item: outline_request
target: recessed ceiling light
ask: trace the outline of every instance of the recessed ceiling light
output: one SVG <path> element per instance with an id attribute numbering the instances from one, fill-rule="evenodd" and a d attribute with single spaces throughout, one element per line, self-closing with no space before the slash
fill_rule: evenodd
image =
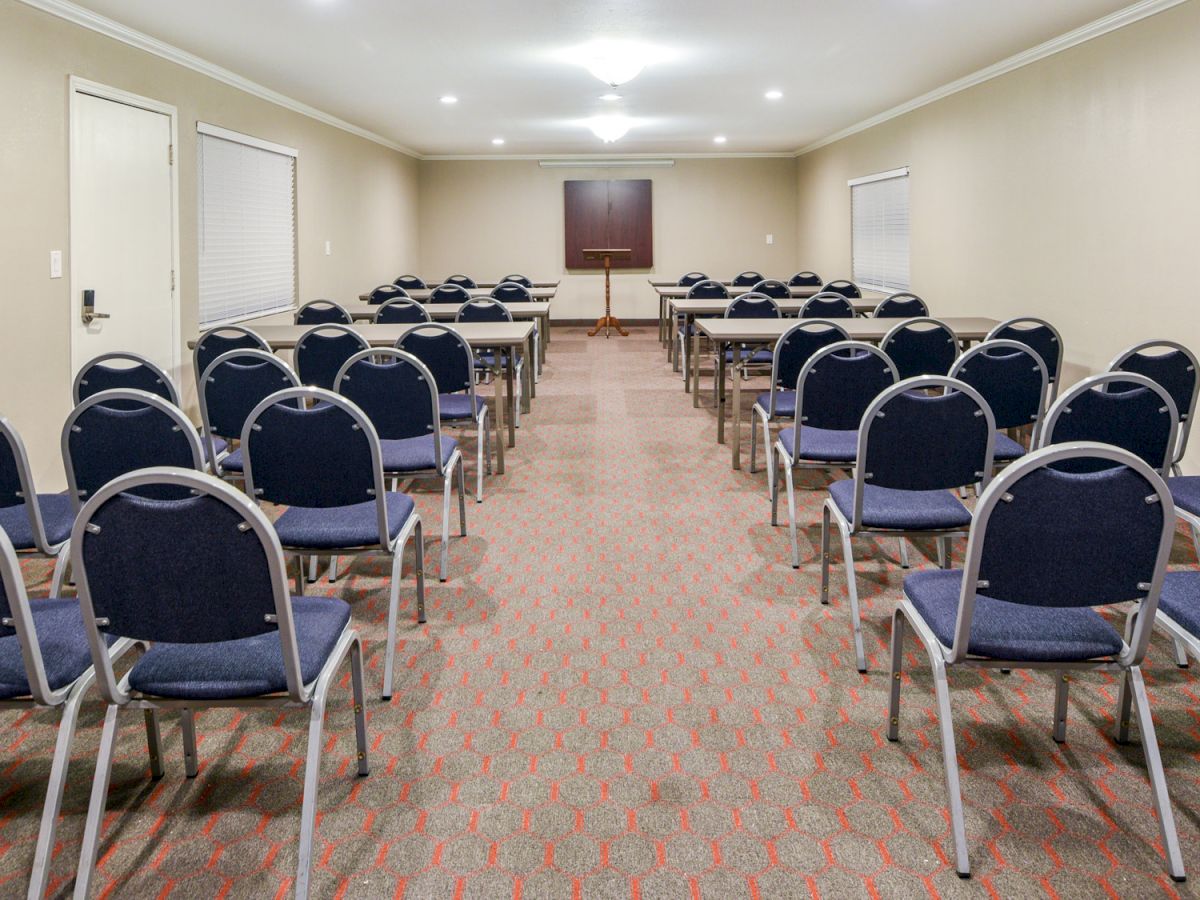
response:
<path id="1" fill-rule="evenodd" d="M 578 55 L 579 61 L 597 78 L 612 87 L 628 82 L 637 76 L 647 64 L 649 53 L 646 47 L 629 41 L 597 40 L 584 47 Z"/>
<path id="2" fill-rule="evenodd" d="M 492 139 L 491 143 L 496 146 L 504 145 L 505 139 L 501 137 L 497 137 Z"/>
<path id="3" fill-rule="evenodd" d="M 722 135 L 718 135 L 713 138 L 713 142 L 717 144 L 725 144 L 727 140 L 726 136 Z"/>
<path id="4" fill-rule="evenodd" d="M 766 99 L 771 100 L 776 100 L 781 99 L 783 95 L 782 91 L 776 89 L 772 89 L 767 91 L 764 95 Z"/>
<path id="5" fill-rule="evenodd" d="M 605 143 L 612 143 L 625 136 L 634 123 L 632 119 L 621 115 L 603 115 L 593 117 L 585 122 L 592 132 Z"/>
<path id="6" fill-rule="evenodd" d="M 440 98 L 440 102 L 447 105 L 452 105 L 457 103 L 458 99 L 456 96 L 447 94 L 449 95 L 444 95 Z"/>
<path id="7" fill-rule="evenodd" d="M 603 95 L 598 99 L 610 102 L 615 101 L 622 99 L 620 94 L 610 92 Z"/>

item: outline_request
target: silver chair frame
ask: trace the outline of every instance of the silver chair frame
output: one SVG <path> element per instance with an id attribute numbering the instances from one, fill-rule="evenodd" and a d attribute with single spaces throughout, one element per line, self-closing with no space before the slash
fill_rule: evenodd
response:
<path id="1" fill-rule="evenodd" d="M 201 389 L 202 377 L 208 369 L 207 365 L 202 372 L 199 366 L 198 354 L 205 340 L 215 334 L 226 332 L 233 332 L 248 336 L 257 341 L 259 346 L 255 348 L 232 348 L 240 351 L 257 349 L 269 354 L 272 353 L 270 346 L 263 338 L 250 328 L 240 325 L 232 324 L 213 327 L 203 332 L 197 341 L 192 353 L 193 373 L 196 382 L 198 397 Z M 225 353 L 234 352 L 228 349 Z M 203 403 L 199 401 L 202 408 L 203 410 Z M 216 362 L 216 356 L 212 362 Z"/>
<path id="2" fill-rule="evenodd" d="M 1055 671 L 1056 691 L 1053 735 L 1056 741 L 1065 742 L 1068 692 L 1068 671 L 1098 671 L 1114 673 L 1122 678 L 1118 708 L 1117 741 L 1127 739 L 1130 704 L 1135 704 L 1153 799 L 1171 878 L 1181 882 L 1186 877 L 1148 699 L 1140 666 L 1148 646 L 1173 537 L 1174 508 L 1170 494 L 1159 475 L 1133 454 L 1110 445 L 1085 442 L 1072 442 L 1044 448 L 1019 460 L 994 479 L 977 504 L 966 553 L 955 635 L 951 648 L 941 644 L 907 597 L 902 597 L 893 614 L 891 638 L 891 672 L 887 735 L 890 742 L 899 740 L 900 691 L 902 683 L 903 647 L 906 625 L 910 627 L 929 655 L 933 678 L 954 845 L 956 870 L 960 877 L 969 877 L 970 871 L 947 671 L 954 666 L 996 669 L 1022 668 Z M 1077 662 L 1040 662 L 971 656 L 968 649 L 976 592 L 987 587 L 978 577 L 989 517 L 996 505 L 1009 500 L 1011 487 L 1030 470 L 1077 457 L 1100 457 L 1134 469 L 1156 487 L 1146 501 L 1163 504 L 1164 524 L 1153 581 L 1146 586 L 1147 596 L 1127 619 L 1123 649 L 1117 657 Z"/>
<path id="3" fill-rule="evenodd" d="M 818 305 L 823 305 L 829 301 L 835 300 L 844 303 L 849 306 L 853 317 L 857 317 L 851 299 L 837 292 L 823 290 L 806 299 L 797 316 L 802 319 L 807 318 L 806 314 L 810 308 L 814 308 Z M 833 321 L 817 317 L 809 320 L 814 321 Z"/>
<path id="4" fill-rule="evenodd" d="M 951 363 L 951 369 L 961 354 L 961 343 L 956 333 L 949 325 L 938 319 L 931 317 L 916 317 L 896 320 L 897 324 L 887 331 L 880 343 L 880 349 L 887 354 L 889 345 L 895 341 L 898 334 L 905 331 L 914 330 L 914 326 L 931 326 L 926 329 L 915 329 L 931 331 L 939 330 L 948 335 L 947 341 L 954 347 L 955 354 L 954 359 Z"/>
<path id="5" fill-rule="evenodd" d="M 456 312 L 454 322 L 461 322 L 464 310 L 469 307 L 484 308 L 493 306 L 502 310 L 508 322 L 512 322 L 513 318 L 510 311 L 505 303 L 493 297 L 475 297 L 463 303 Z M 525 364 L 524 354 L 514 349 L 512 356 L 515 360 L 514 365 L 513 376 L 516 383 L 522 383 L 521 377 Z M 493 351 L 493 365 L 486 370 L 488 378 L 499 378 L 504 373 L 501 364 L 501 353 Z M 514 428 L 519 428 L 521 420 L 521 404 L 517 403 L 514 407 Z M 481 355 L 472 351 L 472 358 L 477 361 L 482 362 Z"/>
<path id="6" fill-rule="evenodd" d="M 1181 474 L 1180 464 L 1186 452 L 1192 423 L 1197 403 L 1197 397 L 1200 393 L 1200 362 L 1191 350 L 1178 342 L 1167 340 L 1150 340 L 1133 345 L 1120 353 L 1110 362 L 1107 372 L 1123 371 L 1120 366 L 1133 356 L 1155 348 L 1181 352 L 1189 359 L 1190 368 L 1193 373 L 1193 390 L 1190 404 L 1186 411 L 1177 408 L 1179 423 L 1179 433 L 1176 439 L 1174 457 L 1172 461 L 1171 472 L 1175 475 Z"/>
<path id="7" fill-rule="evenodd" d="M 296 343 L 292 358 L 293 366 L 296 376 L 303 382 L 300 372 L 299 358 L 306 340 L 316 336 L 333 336 L 331 335 L 318 335 L 319 332 L 330 332 L 353 337 L 359 343 L 359 349 L 356 353 L 369 348 L 370 344 L 361 334 L 350 325 L 335 323 L 321 323 L 313 326 L 301 334 Z M 306 385 L 311 387 L 315 385 Z"/>
<path id="8" fill-rule="evenodd" d="M 308 742 L 304 778 L 295 897 L 306 898 L 309 892 L 324 713 L 330 687 L 346 656 L 350 658 L 354 704 L 358 776 L 369 775 L 361 643 L 352 621 L 348 623 L 315 681 L 303 684 L 285 566 L 279 541 L 270 522 L 253 502 L 216 477 L 171 467 L 158 467 L 139 471 L 109 483 L 83 506 L 72 533 L 81 609 L 91 645 L 98 688 L 107 706 L 86 822 L 74 895 L 78 900 L 88 897 L 96 861 L 117 738 L 118 714 L 124 709 L 141 709 L 145 716 L 152 775 L 155 779 L 163 777 L 158 714 L 165 709 L 180 711 L 187 778 L 198 774 L 195 714 L 199 709 L 269 707 L 283 710 L 300 708 L 309 710 Z M 272 585 L 288 690 L 281 694 L 219 700 L 159 698 L 130 689 L 128 674 L 117 680 L 95 616 L 81 549 L 95 512 L 109 499 L 124 490 L 154 484 L 177 485 L 220 500 L 242 516 L 246 530 L 254 532 L 264 548 Z"/>
<path id="9" fill-rule="evenodd" d="M 459 304 L 467 302 L 474 298 L 471 297 L 470 290 L 461 285 L 448 282 L 443 282 L 429 289 L 430 295 L 426 302 L 435 305 L 440 304 L 459 303 Z M 443 300 L 435 299 L 433 294 L 443 287 L 448 287 L 455 288 L 462 291 L 466 295 L 466 299 L 461 301 L 453 300 Z"/>
<path id="10" fill-rule="evenodd" d="M 1041 377 L 1041 389 L 1038 410 L 1031 422 L 1032 429 L 1028 449 L 1037 448 L 1041 428 L 1045 418 L 1046 408 L 1045 402 L 1048 391 L 1048 373 L 1044 362 L 1038 353 L 1031 347 L 1020 342 L 1004 339 L 992 339 L 975 345 L 957 357 L 949 373 L 950 378 L 959 379 L 962 368 L 975 356 L 986 355 L 988 351 L 1003 349 L 1025 354 L 1032 358 Z M 1002 468 L 1010 463 L 994 460 L 993 468 Z"/>
<path id="11" fill-rule="evenodd" d="M 373 324 L 379 324 L 384 310 L 390 308 L 409 307 L 418 309 L 423 313 L 425 323 L 432 321 L 426 308 L 425 305 L 405 294 L 392 298 L 378 305 L 372 320 Z"/>
<path id="12" fill-rule="evenodd" d="M 880 311 L 890 302 L 903 302 L 915 300 L 919 302 L 924 311 L 923 315 L 917 318 L 929 318 L 929 311 L 927 303 L 919 296 L 914 293 L 907 291 L 903 291 L 890 294 L 878 303 L 870 315 L 875 318 L 879 318 Z"/>
<path id="13" fill-rule="evenodd" d="M 688 337 L 685 326 L 681 324 L 677 316 L 674 323 L 675 339 L 678 346 L 676 357 L 677 371 L 682 370 L 685 386 L 688 380 L 689 364 Z M 686 299 L 694 299 L 697 287 L 703 286 L 714 285 L 724 292 L 722 297 L 715 297 L 711 299 L 730 299 L 730 293 L 729 288 L 720 282 L 713 279 L 706 279 L 695 283 L 688 287 Z"/>
<path id="14" fill-rule="evenodd" d="M 117 351 L 102 354 L 91 359 L 78 369 L 72 384 L 72 403 L 77 406 L 80 402 L 79 389 L 85 382 L 85 377 L 90 369 L 109 360 L 117 360 L 131 362 L 136 365 L 130 368 L 142 367 L 152 371 L 158 379 L 166 388 L 169 395 L 169 402 L 177 407 L 181 406 L 179 391 L 171 378 L 161 367 L 142 355 L 130 352 Z"/>
<path id="15" fill-rule="evenodd" d="M 862 295 L 861 289 L 854 281 L 847 279 L 835 279 L 823 284 L 821 293 L 836 293 L 848 299 L 861 299 Z M 844 285 L 852 288 L 856 291 L 856 295 L 851 298 L 832 287 L 835 285 Z"/>
<path id="16" fill-rule="evenodd" d="M 473 290 L 478 289 L 478 283 L 471 277 L 461 273 L 454 273 L 443 280 L 442 284 L 453 284 L 468 290 Z"/>
<path id="17" fill-rule="evenodd" d="M 803 270 L 795 273 L 787 280 L 788 287 L 801 286 L 795 283 L 796 278 L 805 277 L 808 282 L 807 286 L 822 286 L 824 283 L 818 274 L 809 270 Z M 812 281 L 808 281 L 808 276 L 816 280 Z"/>
<path id="18" fill-rule="evenodd" d="M 70 559 L 70 538 L 58 544 L 51 544 L 48 538 L 40 506 L 37 500 L 37 492 L 26 448 L 19 434 L 8 418 L 0 415 L 0 439 L 7 441 L 16 464 L 19 484 L 35 546 L 30 550 L 13 551 L 19 554 L 34 555 L 55 560 L 48 596 L 57 598 L 61 594 Z"/>
<path id="19" fill-rule="evenodd" d="M 728 352 L 732 354 L 733 361 L 730 366 L 737 366 L 742 370 L 743 378 L 751 377 L 756 374 L 763 374 L 770 371 L 766 363 L 752 363 L 753 354 L 759 349 L 763 349 L 763 345 L 749 345 L 743 344 L 736 347 L 730 347 Z M 763 317 L 768 318 L 782 319 L 783 315 L 776 299 L 755 290 L 751 290 L 732 299 L 723 314 L 723 318 L 731 318 L 731 310 L 740 302 L 748 300 L 755 302 L 766 302 L 774 312 L 774 316 Z M 721 369 L 719 362 L 719 349 L 713 347 L 713 401 L 715 406 L 719 403 L 721 386 L 719 380 Z"/>
<path id="20" fill-rule="evenodd" d="M 390 295 L 388 299 L 378 304 L 380 306 L 385 305 L 393 300 L 405 298 L 412 299 L 404 287 L 394 283 L 379 284 L 366 293 L 369 299 L 375 292 L 381 290 Z"/>
<path id="21" fill-rule="evenodd" d="M 756 270 L 746 270 L 740 272 L 731 279 L 730 285 L 734 287 L 752 287 L 759 282 L 765 279 L 764 275 Z M 753 280 L 748 279 L 744 280 L 745 276 L 754 276 Z"/>
<path id="22" fill-rule="evenodd" d="M 532 372 L 535 383 L 539 382 L 542 371 L 541 359 L 542 355 L 540 350 L 542 338 L 537 321 L 534 321 L 533 339 L 534 343 L 533 353 L 534 357 L 534 366 Z M 526 294 L 525 299 L 517 302 L 533 302 L 531 289 L 523 284 L 506 280 L 499 283 L 490 290 L 489 298 L 502 303 L 507 303 L 494 295 L 502 288 L 519 288 Z"/>
<path id="23" fill-rule="evenodd" d="M 341 312 L 343 319 L 342 323 L 334 322 L 315 323 L 319 325 L 342 324 L 347 325 L 351 324 L 353 320 L 348 311 L 340 304 L 335 301 L 326 299 L 316 299 L 303 304 L 296 310 L 293 320 L 294 324 L 298 325 L 305 324 L 300 321 L 301 317 L 305 310 L 313 307 L 320 308 L 336 309 Z"/>
<path id="24" fill-rule="evenodd" d="M 406 292 L 410 289 L 417 290 L 428 289 L 427 283 L 416 275 L 405 275 L 398 276 L 391 284 L 400 288 Z M 417 284 L 400 284 L 403 279 L 410 279 Z"/>
<path id="25" fill-rule="evenodd" d="M 1006 328 L 1020 328 L 1027 326 L 1031 329 L 1043 326 L 1052 332 L 1054 341 L 1059 349 L 1056 367 L 1052 373 L 1049 369 L 1048 361 L 1042 360 L 1046 364 L 1049 381 L 1049 393 L 1045 406 L 1049 407 L 1054 403 L 1057 397 L 1061 378 L 1062 367 L 1064 356 L 1064 344 L 1060 333 L 1056 327 L 1046 320 L 1035 317 L 1014 317 L 1000 323 L 991 329 L 985 337 L 985 341 L 996 339 L 996 335 Z"/>

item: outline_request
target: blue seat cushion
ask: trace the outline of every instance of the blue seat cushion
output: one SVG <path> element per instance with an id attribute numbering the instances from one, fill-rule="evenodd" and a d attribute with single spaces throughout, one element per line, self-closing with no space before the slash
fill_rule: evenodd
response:
<path id="1" fill-rule="evenodd" d="M 1187 631 L 1200 638 L 1200 571 L 1173 571 L 1165 574 L 1158 610 L 1167 615 Z"/>
<path id="2" fill-rule="evenodd" d="M 738 360 L 744 363 L 757 364 L 770 364 L 773 359 L 773 351 L 768 349 L 761 349 L 757 350 L 752 350 L 738 351 Z M 725 354 L 727 364 L 732 364 L 735 360 L 734 350 L 727 350 Z"/>
<path id="3" fill-rule="evenodd" d="M 479 353 L 476 359 L 476 367 L 486 369 L 505 368 L 507 365 L 507 356 L 498 363 L 495 352 L 487 351 Z M 522 366 L 523 360 L 518 353 L 517 364 L 518 369 Z"/>
<path id="4" fill-rule="evenodd" d="M 794 418 L 796 403 L 796 391 L 784 390 L 775 391 L 776 399 L 775 414 L 776 418 Z M 770 408 L 771 392 L 763 392 L 756 397 L 755 405 L 759 407 L 765 412 Z"/>
<path id="5" fill-rule="evenodd" d="M 64 599 L 34 599 L 29 602 L 50 690 L 57 690 L 73 682 L 93 664 L 78 601 L 74 598 Z M 14 634 L 0 638 L 0 698 L 7 699 L 29 696 L 30 692 L 18 637 Z"/>
<path id="6" fill-rule="evenodd" d="M 971 512 L 947 490 L 917 491 L 895 489 L 864 484 L 862 522 L 863 527 L 902 530 L 940 530 L 966 528 L 971 523 Z M 849 520 L 853 521 L 854 479 L 834 481 L 829 487 L 830 495 L 840 512 Z"/>
<path id="7" fill-rule="evenodd" d="M 228 449 L 229 443 L 224 439 L 213 435 L 212 442 L 215 455 L 218 457 Z M 207 458 L 208 447 L 207 442 L 201 442 Z"/>
<path id="8" fill-rule="evenodd" d="M 279 632 L 273 631 L 252 637 L 215 643 L 178 644 L 156 643 L 135 663 L 129 674 L 130 686 L 136 690 L 154 696 L 187 699 L 218 699 L 256 696 L 285 692 L 287 687 Z M 350 607 L 342 600 L 323 597 L 292 597 L 292 607 L 302 681 L 307 685 L 317 678 L 350 619 Z"/>
<path id="9" fill-rule="evenodd" d="M 968 651 L 978 656 L 1012 660 L 1069 662 L 1114 656 L 1122 650 L 1122 638 L 1109 623 L 1091 608 L 1040 607 L 1006 602 L 976 594 Z M 905 594 L 941 643 L 949 648 L 953 643 L 963 571 L 959 570 L 925 570 L 908 575 L 904 580 Z"/>
<path id="10" fill-rule="evenodd" d="M 1200 476 L 1180 476 L 1168 478 L 1167 483 L 1176 506 L 1181 509 L 1194 515 L 1200 515 Z"/>
<path id="11" fill-rule="evenodd" d="M 801 437 L 798 458 L 805 461 L 854 463 L 857 456 L 858 430 L 834 430 L 803 426 L 801 430 Z M 796 460 L 795 433 L 794 427 L 780 430 L 779 437 L 790 457 Z"/>
<path id="12" fill-rule="evenodd" d="M 1027 453 L 1026 449 L 1019 443 L 1002 432 L 996 432 L 994 440 L 994 460 L 999 461 L 1009 461 L 1021 458 Z"/>
<path id="13" fill-rule="evenodd" d="M 434 469 L 438 468 L 439 463 L 436 458 L 434 436 L 430 434 L 406 439 L 380 440 L 383 471 L 388 473 L 411 472 Z M 443 435 L 440 440 L 441 452 L 441 466 L 446 465 L 457 446 L 457 440 Z"/>
<path id="14" fill-rule="evenodd" d="M 467 419 L 472 420 L 476 418 L 480 409 L 484 408 L 485 402 L 484 398 L 476 396 L 474 409 L 472 408 L 471 395 L 467 393 L 457 393 L 453 394 L 439 394 L 439 405 L 440 417 L 444 420 L 462 420 Z"/>
<path id="15" fill-rule="evenodd" d="M 36 498 L 41 512 L 47 539 L 51 545 L 61 544 L 69 538 L 74 519 L 74 513 L 69 497 L 65 494 L 39 494 Z M 23 503 L 0 509 L 0 528 L 6 533 L 16 550 L 30 550 L 37 546 L 29 519 L 29 513 Z"/>
<path id="16" fill-rule="evenodd" d="M 240 446 L 232 451 L 218 461 L 222 470 L 241 474 L 244 470 L 243 452 Z"/>
<path id="17" fill-rule="evenodd" d="M 378 546 L 380 542 L 376 503 L 373 499 L 366 502 L 347 506 L 323 508 L 289 507 L 274 523 L 280 542 L 284 547 L 306 550 L 328 550 Z M 386 495 L 389 532 L 389 540 L 394 540 L 414 511 L 414 502 L 407 494 L 389 491 Z"/>

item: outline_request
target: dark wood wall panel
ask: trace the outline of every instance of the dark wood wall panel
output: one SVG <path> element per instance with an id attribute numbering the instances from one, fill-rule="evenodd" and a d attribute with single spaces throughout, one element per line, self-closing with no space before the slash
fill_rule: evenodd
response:
<path id="1" fill-rule="evenodd" d="M 566 243 L 566 268 L 595 268 L 597 264 L 593 261 L 586 261 L 582 252 L 583 248 L 609 247 L 608 240 L 609 194 L 607 181 L 568 180 L 564 182 L 565 227 Z"/>
<path id="2" fill-rule="evenodd" d="M 586 248 L 629 248 L 632 252 L 630 259 L 613 259 L 613 268 L 651 268 L 653 263 L 652 184 L 650 180 L 569 180 L 564 182 L 565 240 L 566 269 L 594 269 L 600 267 L 598 260 L 585 260 L 582 251 Z"/>

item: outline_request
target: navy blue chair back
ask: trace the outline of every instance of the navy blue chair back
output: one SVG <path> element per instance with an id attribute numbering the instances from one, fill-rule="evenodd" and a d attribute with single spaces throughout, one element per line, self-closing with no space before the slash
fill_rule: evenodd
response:
<path id="1" fill-rule="evenodd" d="M 199 402 L 206 437 L 216 436 L 228 440 L 239 440 L 245 421 L 251 410 L 264 398 L 286 387 L 299 387 L 299 379 L 288 365 L 268 352 L 257 350 L 233 350 L 219 357 L 210 364 L 201 379 L 199 390 Z M 216 456 L 210 441 L 209 459 Z"/>
<path id="2" fill-rule="evenodd" d="M 832 344 L 850 340 L 849 335 L 833 321 L 815 320 L 805 320 L 793 326 L 778 339 L 774 347 L 771 381 L 774 390 L 795 388 L 802 368 L 817 351 Z"/>
<path id="3" fill-rule="evenodd" d="M 214 327 L 200 336 L 193 351 L 193 362 L 194 374 L 198 386 L 203 374 L 211 363 L 224 353 L 240 349 L 257 350 L 272 353 L 269 345 L 255 332 L 242 326 L 232 325 Z"/>
<path id="4" fill-rule="evenodd" d="M 828 292 L 837 293 L 849 299 L 860 299 L 862 295 L 861 291 L 856 284 L 848 280 L 842 279 L 829 282 L 822 287 L 822 292 Z"/>
<path id="5" fill-rule="evenodd" d="M 823 282 L 819 275 L 808 270 L 795 273 L 789 280 L 788 285 L 795 287 L 803 287 L 820 286 Z"/>
<path id="6" fill-rule="evenodd" d="M 297 373 L 303 385 L 331 390 L 338 371 L 348 358 L 361 350 L 368 348 L 369 344 L 360 334 L 343 325 L 330 324 L 316 326 L 303 334 L 297 342 L 293 358 Z"/>
<path id="7" fill-rule="evenodd" d="M 456 284 L 445 283 L 436 287 L 431 291 L 428 301 L 430 303 L 453 303 L 459 305 L 470 300 L 471 296 L 468 290 L 463 286 Z"/>
<path id="8" fill-rule="evenodd" d="M 533 284 L 532 280 L 525 276 L 520 274 L 511 274 L 502 277 L 500 284 L 517 284 L 528 289 L 533 289 Z"/>
<path id="9" fill-rule="evenodd" d="M 512 322 L 512 315 L 500 301 L 488 298 L 479 298 L 464 303 L 456 313 L 455 322 Z"/>
<path id="10" fill-rule="evenodd" d="M 1134 373 L 1117 372 L 1093 376 L 1082 381 L 1060 396 L 1048 412 L 1041 436 L 1041 446 L 1078 441 L 1112 444 L 1133 454 L 1164 476 L 1173 460 L 1173 449 L 1178 427 L 1178 414 L 1173 400 L 1165 388 L 1145 376 Z"/>
<path id="11" fill-rule="evenodd" d="M 924 301 L 915 294 L 904 292 L 890 295 L 879 303 L 873 313 L 873 318 L 926 318 L 930 315 L 928 308 Z"/>
<path id="12" fill-rule="evenodd" d="M 444 283 L 458 285 L 464 288 L 474 289 L 478 286 L 475 280 L 468 276 L 460 274 L 455 274 L 446 278 Z"/>
<path id="13" fill-rule="evenodd" d="M 1046 366 L 1051 388 L 1051 400 L 1055 396 L 1060 379 L 1063 355 L 1063 342 L 1057 329 L 1044 320 L 1030 317 L 1022 317 L 1008 320 L 999 324 L 988 333 L 986 340 L 999 339 L 1013 340 L 1026 344 L 1036 351 Z"/>
<path id="14" fill-rule="evenodd" d="M 724 314 L 725 318 L 782 318 L 777 302 L 771 296 L 755 292 L 751 292 L 739 296 L 732 301 L 726 309 Z"/>
<path id="15" fill-rule="evenodd" d="M 353 402 L 368 416 L 381 440 L 400 440 L 433 434 L 437 449 L 434 457 L 440 460 L 440 421 L 437 385 L 427 367 L 413 355 L 393 348 L 364 351 L 350 358 L 339 373 L 335 386 L 337 393 Z"/>
<path id="16" fill-rule="evenodd" d="M 433 376 L 440 394 L 449 394 L 464 391 L 474 392 L 474 356 L 469 346 L 461 336 L 451 329 L 443 325 L 433 323 L 410 330 L 404 334 L 395 345 L 397 349 L 410 353 L 422 362 Z"/>
<path id="17" fill-rule="evenodd" d="M 423 290 L 427 288 L 426 283 L 420 278 L 414 275 L 403 275 L 396 278 L 393 283 L 407 292 L 413 290 Z"/>
<path id="18" fill-rule="evenodd" d="M 686 295 L 688 299 L 727 299 L 730 293 L 726 286 L 717 281 L 710 279 L 696 282 L 690 286 Z"/>
<path id="19" fill-rule="evenodd" d="M 0 510 L 24 505 L 35 547 L 43 553 L 49 553 L 50 549 L 39 504 L 33 501 L 36 496 L 36 490 L 28 457 L 23 441 L 13 425 L 6 417 L 0 416 Z"/>
<path id="20" fill-rule="evenodd" d="M 35 622 L 16 552 L 7 534 L 0 529 L 0 637 L 16 637 L 30 696 L 38 703 L 48 705 L 59 701 L 72 685 L 62 685 L 53 691 L 46 670 Z"/>
<path id="21" fill-rule="evenodd" d="M 700 282 L 709 280 L 707 275 L 701 272 L 695 271 L 682 276 L 678 279 L 677 286 L 689 287 Z"/>
<path id="22" fill-rule="evenodd" d="M 865 411 L 879 394 L 899 380 L 895 366 L 881 350 L 872 344 L 852 340 L 834 343 L 817 350 L 802 367 L 796 383 L 797 401 L 796 424 L 832 430 L 852 430 L 858 428 Z"/>
<path id="23" fill-rule="evenodd" d="M 852 303 L 843 295 L 833 292 L 822 292 L 813 296 L 806 301 L 800 312 L 800 319 L 846 319 L 855 318 L 856 312 Z"/>
<path id="24" fill-rule="evenodd" d="M 372 321 L 376 324 L 411 324 L 431 321 L 428 311 L 423 305 L 409 297 L 404 296 L 389 300 L 379 306 Z"/>
<path id="25" fill-rule="evenodd" d="M 492 298 L 503 303 L 522 302 L 533 302 L 533 297 L 528 286 L 513 282 L 505 281 L 492 289 L 491 294 Z"/>
<path id="26" fill-rule="evenodd" d="M 294 318 L 294 325 L 312 325 L 336 323 L 349 325 L 353 321 L 347 310 L 335 302 L 327 300 L 314 300 L 301 306 L 296 312 Z"/>
<path id="27" fill-rule="evenodd" d="M 755 293 L 762 294 L 775 299 L 788 299 L 792 296 L 788 285 L 779 280 L 769 279 L 764 279 L 754 285 L 753 290 Z"/>
<path id="28" fill-rule="evenodd" d="M 1015 341 L 995 340 L 977 344 L 957 359 L 950 371 L 950 377 L 958 379 L 972 386 L 984 397 L 992 411 L 997 429 L 1005 429 L 1031 425 L 1036 426 L 1042 421 L 1048 381 L 1045 365 L 1032 348 Z"/>
<path id="29" fill-rule="evenodd" d="M 1200 366 L 1195 355 L 1187 348 L 1174 341 L 1156 340 L 1140 343 L 1122 352 L 1110 364 L 1109 371 L 1133 372 L 1148 377 L 1163 387 L 1174 400 L 1179 418 L 1180 432 L 1174 453 L 1175 461 L 1181 460 L 1185 453 L 1200 387 Z"/>
<path id="30" fill-rule="evenodd" d="M 170 377 L 158 366 L 144 357 L 132 353 L 114 352 L 100 355 L 82 366 L 76 375 L 72 390 L 72 400 L 75 405 L 95 394 L 104 391 L 124 389 L 145 391 L 160 397 L 175 406 L 180 405 L 178 392 Z M 125 363 L 111 366 L 110 362 Z"/>
<path id="31" fill-rule="evenodd" d="M 732 286 L 743 287 L 752 286 L 763 280 L 764 276 L 759 272 L 748 270 L 737 274 L 732 281 Z"/>
<path id="32" fill-rule="evenodd" d="M 408 297 L 408 293 L 405 289 L 393 284 L 379 285 L 371 291 L 368 296 L 368 303 L 371 305 L 380 305 L 394 299 Z"/>
<path id="33" fill-rule="evenodd" d="M 893 360 L 902 379 L 925 375 L 947 375 L 959 353 L 959 341 L 953 330 L 939 320 L 928 318 L 904 320 L 892 328 L 882 340 L 880 347 Z"/>

